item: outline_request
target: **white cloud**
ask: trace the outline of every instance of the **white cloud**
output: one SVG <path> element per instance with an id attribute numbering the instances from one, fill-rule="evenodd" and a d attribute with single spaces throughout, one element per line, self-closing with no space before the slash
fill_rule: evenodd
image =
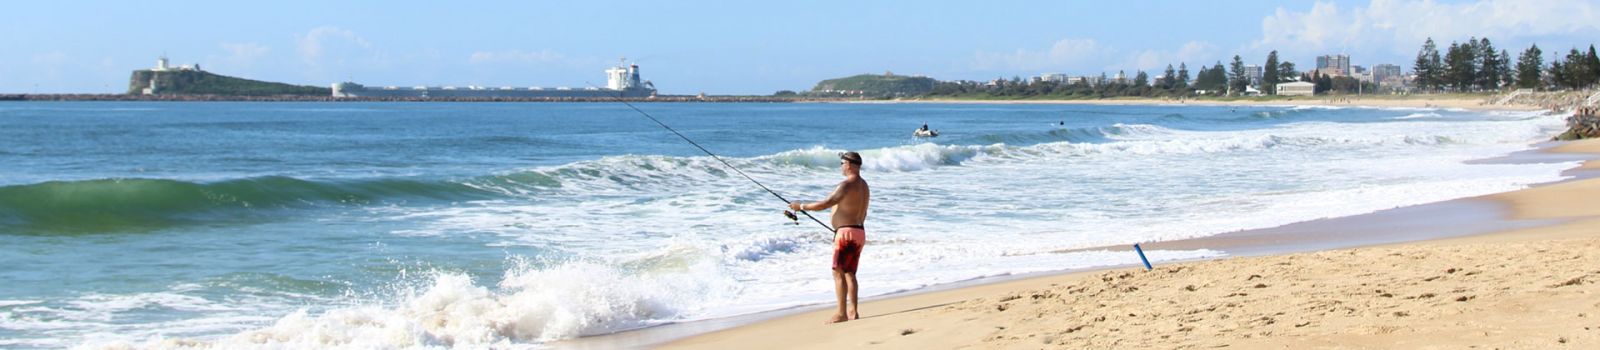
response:
<path id="1" fill-rule="evenodd" d="M 1183 62 L 1194 62 L 1216 58 L 1216 47 L 1208 42 L 1190 41 L 1178 49 L 1176 56 L 1176 61 Z"/>
<path id="2" fill-rule="evenodd" d="M 1160 50 L 1151 49 L 1137 52 L 1129 56 L 1125 61 L 1105 67 L 1110 71 L 1125 70 L 1129 75 L 1138 70 L 1142 70 L 1153 73 L 1164 70 L 1167 65 L 1178 66 L 1186 63 L 1192 67 L 1203 64 L 1208 60 L 1214 60 L 1217 56 L 1217 50 L 1215 46 L 1207 42 L 1197 41 L 1190 41 L 1179 47 L 1176 51 Z"/>
<path id="3" fill-rule="evenodd" d="M 972 67 L 979 70 L 1034 70 L 1047 69 L 1068 70 L 1094 64 L 1115 51 L 1101 45 L 1093 39 L 1069 39 L 1058 40 L 1047 51 L 1037 51 L 1020 49 L 1010 53 L 998 53 L 981 51 L 977 52 Z"/>
<path id="4" fill-rule="evenodd" d="M 1019 49 L 1011 53 L 978 52 L 972 67 L 978 70 L 1054 70 L 1068 72 L 1090 73 L 1123 71 L 1130 75 L 1139 70 L 1150 72 L 1161 70 L 1170 64 L 1176 68 L 1181 62 L 1196 66 L 1206 61 L 1217 59 L 1218 48 L 1209 42 L 1199 41 L 1189 41 L 1175 49 L 1149 49 L 1131 52 L 1119 58 L 1117 49 L 1102 45 L 1093 39 L 1064 39 L 1055 42 L 1048 51 L 1034 51 Z"/>
<path id="5" fill-rule="evenodd" d="M 303 36 L 298 36 L 298 47 L 302 60 L 309 65 L 318 66 L 324 64 L 326 59 L 330 59 L 342 62 L 346 59 L 345 55 L 363 53 L 370 53 L 374 45 L 352 31 L 332 26 L 321 26 L 313 29 Z"/>
<path id="6" fill-rule="evenodd" d="M 1133 55 L 1129 61 L 1119 64 L 1107 67 L 1107 69 L 1118 70 L 1124 70 L 1128 69 L 1139 70 L 1152 70 L 1170 63 L 1169 55 L 1157 50 L 1145 50 Z"/>
<path id="7" fill-rule="evenodd" d="M 544 63 L 562 60 L 565 56 L 548 50 L 543 50 L 535 52 L 526 52 L 519 50 L 503 51 L 494 52 L 486 51 L 480 51 L 472 53 L 468 59 L 469 63 L 476 64 L 503 63 Z"/>
<path id="8" fill-rule="evenodd" d="M 227 64 L 236 67 L 243 68 L 252 66 L 256 60 L 268 53 L 270 49 L 263 45 L 256 43 L 235 43 L 223 42 L 218 45 L 227 54 L 220 59 Z"/>
<path id="9" fill-rule="evenodd" d="M 1254 49 L 1311 53 L 1343 51 L 1385 51 L 1391 53 L 1413 53 L 1427 37 L 1443 43 L 1475 36 L 1504 40 L 1549 35 L 1600 33 L 1600 27 L 1595 19 L 1597 15 L 1596 2 L 1580 0 L 1488 0 L 1456 4 L 1440 3 L 1433 1 L 1374 0 L 1364 7 L 1358 5 L 1344 10 L 1334 3 L 1317 2 L 1307 12 L 1291 11 L 1280 8 L 1262 20 L 1262 38 L 1250 44 Z"/>

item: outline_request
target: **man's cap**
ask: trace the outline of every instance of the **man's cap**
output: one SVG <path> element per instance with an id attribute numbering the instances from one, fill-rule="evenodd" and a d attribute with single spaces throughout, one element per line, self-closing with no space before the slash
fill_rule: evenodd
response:
<path id="1" fill-rule="evenodd" d="M 858 166 L 862 165 L 862 157 L 859 153 L 851 151 L 840 153 L 840 158 L 849 162 L 854 165 Z"/>

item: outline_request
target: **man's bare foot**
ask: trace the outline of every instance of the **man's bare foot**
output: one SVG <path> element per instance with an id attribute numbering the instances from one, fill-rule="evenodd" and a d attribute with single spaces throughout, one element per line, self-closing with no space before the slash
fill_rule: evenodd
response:
<path id="1" fill-rule="evenodd" d="M 860 319 L 859 312 L 857 311 L 853 311 L 852 310 L 850 319 L 853 320 L 858 320 Z"/>
<path id="2" fill-rule="evenodd" d="M 834 314 L 825 324 L 830 324 L 844 322 L 848 320 L 843 314 Z"/>

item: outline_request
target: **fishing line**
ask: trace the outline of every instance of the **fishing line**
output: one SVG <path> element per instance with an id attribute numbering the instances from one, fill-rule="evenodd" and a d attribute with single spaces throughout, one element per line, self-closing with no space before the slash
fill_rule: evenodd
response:
<path id="1" fill-rule="evenodd" d="M 619 91 L 618 95 L 606 94 L 606 95 L 623 104 L 666 129 L 734 171 L 787 204 L 792 202 L 740 170 L 706 148 L 654 117 L 621 98 Z M 833 235 L 834 229 L 830 226 L 822 222 L 803 209 L 798 212 L 827 229 Z M 785 210 L 785 215 L 794 220 L 799 220 L 791 213 Z M 600 89 L 591 84 L 590 86 Z"/>

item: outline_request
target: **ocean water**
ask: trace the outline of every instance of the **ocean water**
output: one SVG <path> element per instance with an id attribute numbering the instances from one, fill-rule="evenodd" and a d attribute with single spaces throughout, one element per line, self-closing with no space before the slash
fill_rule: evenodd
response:
<path id="1" fill-rule="evenodd" d="M 411 348 L 533 347 L 558 339 L 831 302 L 828 232 L 808 220 L 793 224 L 782 216 L 783 203 L 622 104 L 408 103 L 36 103 L 0 103 L 0 295 L 0 348 Z M 861 150 L 874 195 L 860 277 L 865 297 L 990 276 L 1138 263 L 1127 252 L 1061 250 L 1198 237 L 1490 193 L 1556 180 L 1569 164 L 1487 164 L 1467 162 L 1523 150 L 1559 131 L 1559 115 L 1427 109 L 1264 107 L 876 104 L 661 104 L 638 105 L 788 198 L 816 200 L 839 182 L 837 152 Z M 1147 251 L 1157 261 L 1223 256 L 1221 251 Z M 915 140 L 909 133 L 924 121 L 943 135 Z"/>

